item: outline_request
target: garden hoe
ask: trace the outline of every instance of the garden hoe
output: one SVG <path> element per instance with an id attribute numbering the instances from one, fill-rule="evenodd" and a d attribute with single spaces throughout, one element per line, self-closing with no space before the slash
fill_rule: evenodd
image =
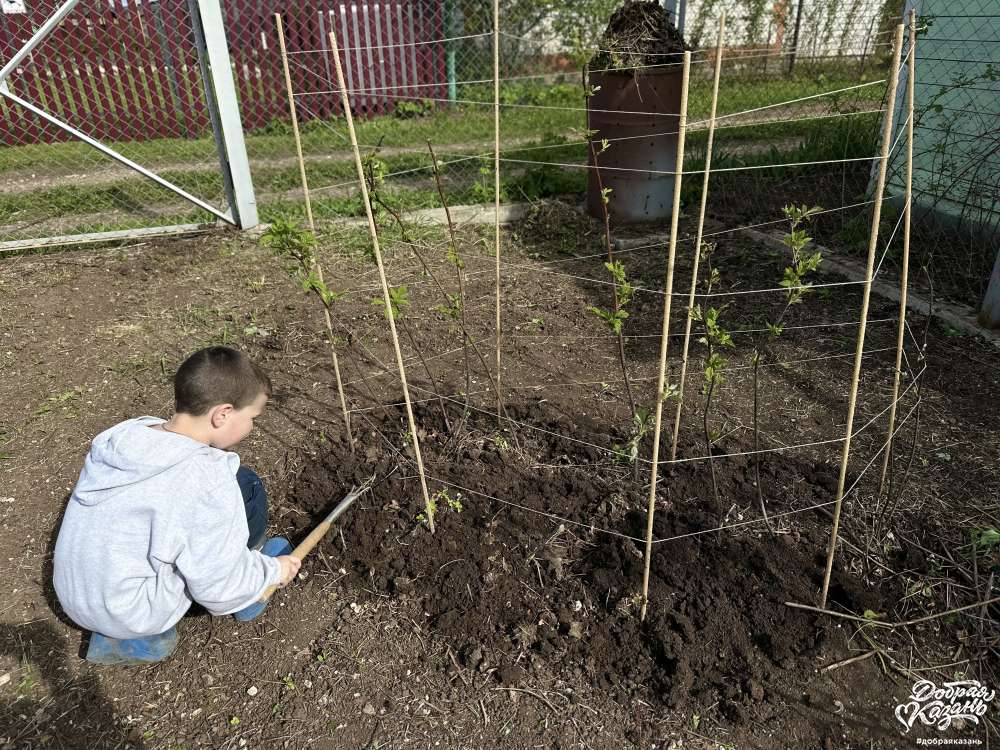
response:
<path id="1" fill-rule="evenodd" d="M 334 523 L 360 496 L 373 488 L 375 476 L 374 475 L 359 487 L 353 488 L 295 549 L 290 552 L 290 556 L 296 557 L 301 561 L 322 539 L 328 532 Z M 259 601 L 264 602 L 268 600 L 278 588 L 275 584 L 264 591 Z"/>

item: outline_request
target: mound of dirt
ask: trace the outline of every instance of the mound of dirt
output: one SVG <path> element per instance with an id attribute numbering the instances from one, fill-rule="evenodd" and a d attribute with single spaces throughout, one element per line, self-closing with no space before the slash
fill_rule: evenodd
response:
<path id="1" fill-rule="evenodd" d="M 538 670 L 580 678 L 615 694 L 673 707 L 716 703 L 733 719 L 743 718 L 750 705 L 764 700 L 768 677 L 792 672 L 807 683 L 815 660 L 828 646 L 842 647 L 843 631 L 823 628 L 810 614 L 783 606 L 786 601 L 812 602 L 819 587 L 827 527 L 819 518 L 799 516 L 800 533 L 761 534 L 759 525 L 748 531 L 714 532 L 731 507 L 755 507 L 752 466 L 736 457 L 717 469 L 722 504 L 716 505 L 703 463 L 680 464 L 667 476 L 654 530 L 655 544 L 650 586 L 650 610 L 644 622 L 639 619 L 646 490 L 599 450 L 560 435 L 587 438 L 609 428 L 549 413 L 541 425 L 547 432 L 520 433 L 520 454 L 487 418 L 470 420 L 462 436 L 451 440 L 441 429 L 436 412 L 420 411 L 421 443 L 427 468 L 433 493 L 445 486 L 449 495 L 438 495 L 435 535 L 418 520 L 420 490 L 409 460 L 344 517 L 345 556 L 338 536 L 326 551 L 352 573 L 360 586 L 381 595 L 417 598 L 431 628 L 451 639 L 460 664 L 510 686 Z M 397 409 L 359 429 L 359 445 L 369 446 L 353 455 L 342 442 L 302 473 L 291 500 L 315 519 L 352 486 L 372 474 L 384 476 L 402 461 L 382 436 L 401 442 L 406 417 Z M 831 499 L 826 469 L 777 455 L 764 466 L 763 479 L 772 491 L 774 513 Z M 856 611 L 881 606 L 879 595 L 866 591 L 849 576 L 837 574 L 830 601 Z M 514 419 L 545 414 L 544 404 L 510 409 Z M 696 455 L 700 448 L 689 444 L 681 454 Z"/>
<path id="2" fill-rule="evenodd" d="M 627 2 L 613 14 L 599 44 L 599 49 L 588 65 L 590 70 L 627 69 L 649 65 L 657 65 L 679 61 L 679 55 L 687 49 L 683 36 L 670 20 L 668 11 L 655 0 L 649 2 Z"/>

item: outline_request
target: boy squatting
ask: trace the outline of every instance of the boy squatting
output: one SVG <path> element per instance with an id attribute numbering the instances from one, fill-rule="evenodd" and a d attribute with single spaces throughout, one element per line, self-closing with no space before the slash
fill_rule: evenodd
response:
<path id="1" fill-rule="evenodd" d="M 268 516 L 266 493 L 257 474 L 243 466 L 232 448 L 249 435 L 272 393 L 270 378 L 244 354 L 226 347 L 210 347 L 194 353 L 180 366 L 174 378 L 175 414 L 168 420 L 146 416 L 124 421 L 99 434 L 94 440 L 63 517 L 55 547 L 53 585 L 62 608 L 75 623 L 92 632 L 86 659 L 99 664 L 140 664 L 160 661 L 172 654 L 177 642 L 176 624 L 195 601 L 215 616 L 230 614 L 242 622 L 258 617 L 268 603 L 257 601 L 270 585 L 286 586 L 298 572 L 301 562 L 288 554 L 292 548 L 285 538 L 264 539 Z"/>

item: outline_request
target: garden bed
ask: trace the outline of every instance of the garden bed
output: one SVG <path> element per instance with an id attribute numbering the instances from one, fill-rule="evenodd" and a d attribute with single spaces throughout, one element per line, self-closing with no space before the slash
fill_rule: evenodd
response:
<path id="1" fill-rule="evenodd" d="M 807 517 L 787 534 L 761 534 L 756 526 L 735 532 L 715 530 L 733 503 L 743 510 L 755 502 L 752 471 L 747 458 L 732 460 L 720 473 L 722 507 L 710 495 L 703 466 L 684 464 L 667 476 L 653 537 L 675 539 L 655 546 L 647 622 L 638 620 L 638 584 L 642 577 L 642 539 L 645 532 L 644 489 L 598 451 L 560 436 L 601 434 L 600 415 L 584 418 L 549 413 L 544 403 L 511 407 L 511 418 L 530 420 L 548 432 L 522 434 L 518 453 L 488 417 L 473 418 L 455 446 L 434 410 L 418 410 L 428 471 L 448 492 L 439 499 L 436 534 L 415 520 L 413 504 L 402 502 L 416 493 L 416 481 L 392 470 L 402 459 L 383 437 L 397 432 L 406 415 L 400 407 L 360 430 L 362 450 L 352 455 L 345 441 L 335 440 L 330 452 L 304 471 L 290 502 L 318 519 L 343 488 L 361 484 L 368 475 L 387 476 L 361 504 L 328 543 L 327 554 L 351 569 L 355 583 L 377 595 L 413 600 L 425 614 L 430 630 L 447 637 L 464 668 L 488 674 L 500 685 L 530 685 L 535 670 L 551 671 L 567 681 L 583 679 L 624 701 L 637 698 L 663 709 L 697 710 L 713 704 L 730 720 L 769 720 L 786 701 L 783 690 L 766 701 L 764 687 L 780 671 L 805 689 L 814 663 L 846 648 L 844 632 L 784 606 L 785 601 L 810 602 L 819 588 L 828 525 L 823 517 Z M 778 457 L 768 463 L 765 479 L 782 497 L 770 507 L 776 514 L 831 499 L 837 481 L 829 465 Z M 831 603 L 850 611 L 884 610 L 883 594 L 867 591 L 849 576 L 836 575 Z M 680 457 L 700 454 L 698 446 L 688 445 Z"/>
<path id="2" fill-rule="evenodd" d="M 338 336 L 358 442 L 356 454 L 347 449 L 318 309 L 283 276 L 282 263 L 252 242 L 212 237 L 111 250 L 9 259 L 0 268 L 3 319 L 0 469 L 4 597 L 0 733 L 12 746 L 165 747 L 563 747 L 900 747 L 937 731 L 916 727 L 903 739 L 893 712 L 919 674 L 941 682 L 962 673 L 995 685 L 984 643 L 995 637 L 995 623 L 949 616 L 895 633 L 790 609 L 784 602 L 815 603 L 831 522 L 818 506 L 834 499 L 839 443 L 768 453 L 761 475 L 775 534 L 761 522 L 748 457 L 716 458 L 720 500 L 715 499 L 704 461 L 677 464 L 663 476 L 654 531 L 655 544 L 647 621 L 637 614 L 644 537 L 646 486 L 614 452 L 629 437 L 629 410 L 622 400 L 614 342 L 586 306 L 609 304 L 601 253 L 599 224 L 550 206 L 504 234 L 504 379 L 510 422 L 498 425 L 488 379 L 474 365 L 471 415 L 460 430 L 464 386 L 459 336 L 411 253 L 387 237 L 389 279 L 410 285 L 410 324 L 439 386 L 431 384 L 414 349 L 403 340 L 427 471 L 439 496 L 434 535 L 418 517 L 424 508 L 407 447 L 407 426 L 371 264 L 363 257 L 364 233 L 329 235 L 320 250 L 331 284 L 355 290 L 337 304 Z M 244 626 L 197 616 L 182 621 L 179 651 L 163 665 L 137 670 L 95 669 L 79 659 L 85 636 L 64 618 L 52 597 L 48 557 L 62 510 L 92 436 L 123 417 L 170 411 L 169 374 L 193 347 L 223 342 L 242 347 L 263 364 L 275 379 L 276 397 L 240 457 L 263 475 L 272 499 L 272 531 L 297 539 L 351 487 L 371 475 L 386 479 L 360 500 L 259 622 Z M 906 503 L 893 518 L 894 539 L 868 551 L 872 472 L 848 502 L 829 606 L 839 611 L 903 620 L 973 601 L 972 587 L 943 555 L 967 562 L 969 531 L 996 515 L 998 414 L 980 407 L 1000 397 L 994 356 L 975 342 L 932 327 L 921 424 Z M 818 442 L 841 435 L 854 337 L 860 287 L 818 289 L 794 314 L 785 333 L 764 373 L 762 428 L 768 447 Z M 751 447 L 746 338 L 739 334 L 713 413 L 717 453 L 743 453 Z M 727 291 L 769 287 L 781 276 L 784 258 L 738 235 L 720 236 L 716 257 Z M 644 404 L 655 382 L 661 295 L 640 292 L 627 328 L 632 378 Z M 472 334 L 490 357 L 493 263 L 472 227 L 463 232 Z M 875 418 L 886 404 L 894 325 L 871 324 L 857 425 Z M 703 457 L 701 372 L 704 349 L 695 345 L 678 456 Z M 620 254 L 637 286 L 656 290 L 662 282 L 663 247 Z M 856 437 L 849 483 L 857 478 L 884 438 L 882 421 Z M 733 298 L 726 325 L 736 333 L 766 312 L 747 295 Z M 445 392 L 454 435 L 444 428 L 434 391 Z M 873 300 L 872 320 L 892 317 L 894 304 Z M 903 471 L 913 421 L 904 426 L 897 471 Z M 982 738 L 985 727 L 968 725 L 953 735 Z M 447 279 L 448 266 L 440 251 L 429 263 Z M 690 270 L 688 252 L 680 251 L 679 279 Z"/>

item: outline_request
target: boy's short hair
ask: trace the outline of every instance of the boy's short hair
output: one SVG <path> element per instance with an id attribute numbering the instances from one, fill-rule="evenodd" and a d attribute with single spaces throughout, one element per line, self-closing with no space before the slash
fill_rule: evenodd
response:
<path id="1" fill-rule="evenodd" d="M 237 409 L 248 406 L 262 393 L 270 397 L 272 393 L 272 383 L 267 374 L 244 354 L 230 347 L 215 346 L 202 349 L 189 356 L 180 366 L 174 377 L 175 412 L 199 416 L 220 404 L 231 404 Z"/>

